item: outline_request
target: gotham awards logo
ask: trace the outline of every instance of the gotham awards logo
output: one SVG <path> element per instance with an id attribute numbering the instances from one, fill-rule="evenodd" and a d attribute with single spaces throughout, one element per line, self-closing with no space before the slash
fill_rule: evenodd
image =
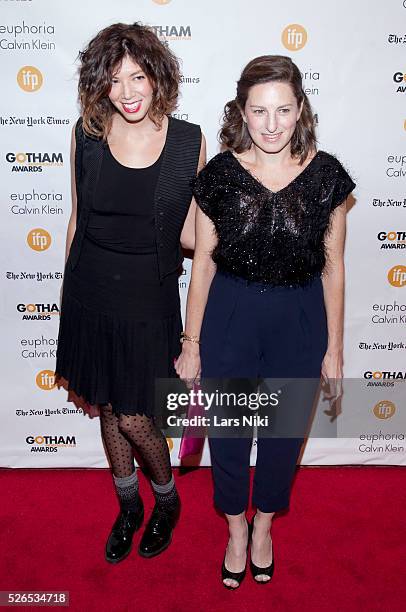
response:
<path id="1" fill-rule="evenodd" d="M 406 73 L 402 72 L 395 72 L 393 76 L 393 80 L 398 86 L 396 90 L 396 93 L 405 93 L 406 91 Z"/>

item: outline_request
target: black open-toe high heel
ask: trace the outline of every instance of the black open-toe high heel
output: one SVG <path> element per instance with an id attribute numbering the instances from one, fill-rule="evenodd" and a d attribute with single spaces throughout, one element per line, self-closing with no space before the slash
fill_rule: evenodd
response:
<path id="1" fill-rule="evenodd" d="M 274 572 L 274 562 L 273 545 L 272 548 L 272 561 L 270 565 L 263 568 L 255 565 L 250 558 L 250 567 L 251 573 L 254 579 L 257 584 L 266 584 L 270 583 Z M 253 517 L 250 524 L 250 535 L 251 533 L 250 539 L 252 544 L 252 537 L 254 525 L 254 517 Z M 269 580 L 257 580 L 256 577 L 262 575 L 269 576 Z"/>
<path id="2" fill-rule="evenodd" d="M 245 577 L 246 573 L 246 569 L 247 561 L 244 569 L 240 572 L 232 572 L 227 569 L 225 565 L 225 560 L 226 554 L 225 554 L 221 570 L 222 579 L 224 587 L 230 590 L 236 590 L 241 584 Z M 248 531 L 248 536 L 246 554 L 247 552 L 247 559 L 248 561 L 248 550 L 251 538 L 251 528 L 252 528 L 251 524 L 247 521 Z M 238 586 L 233 586 L 225 584 L 223 580 L 230 579 L 236 581 L 238 584 Z"/>

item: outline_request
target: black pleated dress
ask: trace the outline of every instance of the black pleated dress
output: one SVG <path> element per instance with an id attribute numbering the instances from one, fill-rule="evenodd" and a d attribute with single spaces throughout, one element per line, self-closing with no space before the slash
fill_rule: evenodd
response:
<path id="1" fill-rule="evenodd" d="M 70 390 L 70 398 L 77 402 L 92 416 L 97 413 L 93 405 L 110 403 L 115 413 L 155 415 L 155 379 L 175 376 L 174 359 L 180 352 L 180 335 L 182 327 L 177 272 L 167 275 L 161 283 L 159 278 L 154 226 L 154 195 L 163 155 L 152 165 L 146 168 L 136 169 L 124 166 L 117 161 L 107 146 L 104 156 L 94 204 L 89 219 L 78 265 L 72 271 L 68 259 L 65 272 L 57 355 L 56 374 L 57 384 Z"/>

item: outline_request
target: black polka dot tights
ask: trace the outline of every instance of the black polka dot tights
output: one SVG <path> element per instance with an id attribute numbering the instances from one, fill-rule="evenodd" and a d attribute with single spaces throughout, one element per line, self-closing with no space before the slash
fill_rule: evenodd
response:
<path id="1" fill-rule="evenodd" d="M 115 415 L 110 404 L 100 408 L 101 433 L 114 475 L 118 477 L 129 476 L 134 471 L 133 454 L 133 447 L 137 450 L 148 471 L 150 478 L 157 484 L 166 484 L 171 480 L 172 474 L 168 445 L 164 436 L 158 427 L 154 423 L 152 419 L 144 415 Z"/>

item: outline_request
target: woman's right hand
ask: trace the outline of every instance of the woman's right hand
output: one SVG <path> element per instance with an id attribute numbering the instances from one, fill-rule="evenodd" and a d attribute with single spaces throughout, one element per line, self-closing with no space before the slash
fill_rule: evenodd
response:
<path id="1" fill-rule="evenodd" d="M 188 388 L 192 388 L 195 383 L 199 384 L 200 380 L 201 366 L 199 344 L 194 342 L 184 341 L 182 344 L 182 351 L 175 363 L 175 369 L 179 377 L 184 380 Z"/>

